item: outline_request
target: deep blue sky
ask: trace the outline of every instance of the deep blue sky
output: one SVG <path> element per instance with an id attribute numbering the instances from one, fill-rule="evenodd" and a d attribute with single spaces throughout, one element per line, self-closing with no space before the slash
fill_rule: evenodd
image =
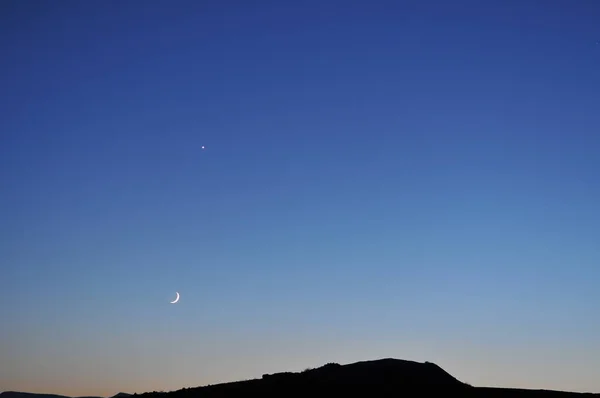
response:
<path id="1" fill-rule="evenodd" d="M 84 395 L 172 389 L 259 376 L 264 373 L 386 357 L 435 362 L 458 378 L 472 384 L 600 392 L 600 289 L 600 44 L 600 2 L 594 0 L 436 1 L 10 1 L 0 5 L 0 172 L 0 259 L 2 288 L 0 292 L 0 389 Z M 182 294 L 178 305 L 168 305 L 177 290 Z"/>

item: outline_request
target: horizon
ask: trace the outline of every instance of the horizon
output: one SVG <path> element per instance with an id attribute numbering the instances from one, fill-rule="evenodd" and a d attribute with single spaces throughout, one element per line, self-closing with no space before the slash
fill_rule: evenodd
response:
<path id="1" fill-rule="evenodd" d="M 201 1 L 62 2 L 5 0 L 0 7 L 1 80 L 0 213 L 0 324 L 0 389 L 107 398 L 119 392 L 165 391 L 248 378 L 285 370 L 296 371 L 330 362 L 350 363 L 370 358 L 397 358 L 437 364 L 459 380 L 478 386 L 600 392 L 600 290 L 600 183 L 600 45 L 600 1 L 491 0 L 321 1 L 285 2 Z"/>
<path id="2" fill-rule="evenodd" d="M 177 389 L 166 391 L 125 392 L 121 391 L 107 396 L 67 396 L 63 395 L 34 392 L 20 391 L 0 391 L 0 395 L 4 393 L 11 393 L 37 395 L 52 396 L 74 398 L 113 398 L 121 395 L 132 396 L 148 394 L 163 393 L 170 393 L 190 389 L 200 388 L 210 386 L 219 386 L 217 385 L 257 380 L 264 380 L 266 375 L 273 376 L 277 374 L 289 374 L 290 370 L 283 370 L 281 371 L 245 379 L 224 381 L 216 383 L 194 386 L 185 386 Z M 512 390 L 515 388 L 509 387 L 485 386 L 477 386 L 471 385 L 451 374 L 437 364 L 428 361 L 420 362 L 389 357 L 389 358 L 368 359 L 342 364 L 331 362 L 317 366 L 291 372 L 294 374 L 301 375 L 307 371 L 317 370 L 332 364 L 339 365 L 343 367 L 367 363 L 380 363 L 384 361 L 411 362 L 419 365 L 430 364 L 434 365 L 441 371 L 443 375 L 448 375 L 450 378 L 470 387 L 483 388 L 498 388 Z M 530 391 L 543 391 L 571 393 L 576 393 L 578 392 L 540 389 L 523 389 Z M 586 391 L 585 394 L 589 394 L 600 395 L 600 393 L 590 391 Z"/>
<path id="3" fill-rule="evenodd" d="M 66 396 L 64 395 L 56 394 L 39 392 L 21 391 L 15 391 L 9 390 L 11 391 L 0 391 L 0 394 L 5 393 L 9 393 L 28 394 L 37 395 L 58 396 Z M 104 397 L 105 398 L 112 398 L 117 396 L 121 394 L 132 395 L 134 394 L 132 393 L 128 393 L 120 391 L 120 392 Z M 95 396 L 68 396 L 66 397 L 77 398 L 90 398 Z M 138 394 L 139 396 L 139 393 L 135 393 Z"/>

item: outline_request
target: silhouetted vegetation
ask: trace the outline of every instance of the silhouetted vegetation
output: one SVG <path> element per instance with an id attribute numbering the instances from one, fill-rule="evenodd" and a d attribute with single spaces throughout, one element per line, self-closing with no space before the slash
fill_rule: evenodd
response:
<path id="1" fill-rule="evenodd" d="M 473 387 L 456 379 L 435 364 L 429 362 L 421 363 L 392 359 L 382 359 L 382 360 L 359 362 L 347 365 L 330 363 L 318 368 L 308 368 L 298 373 L 286 372 L 262 375 L 261 379 L 241 381 L 180 390 L 168 393 L 169 398 L 236 397 L 287 397 L 291 396 L 314 397 L 329 397 L 362 396 L 366 397 L 393 396 L 403 397 L 453 395 L 464 397 L 553 397 L 558 398 L 591 396 L 600 398 L 600 394 L 585 394 L 538 390 L 526 390 Z M 145 398 L 154 398 L 152 394 L 143 394 Z"/>
<path id="2" fill-rule="evenodd" d="M 193 388 L 185 388 L 172 392 L 153 392 L 133 395 L 145 398 L 192 398 L 215 397 L 283 397 L 297 396 L 306 397 L 344 397 L 348 396 L 381 397 L 387 396 L 404 397 L 454 396 L 472 398 L 486 397 L 495 398 L 547 398 L 600 398 L 600 394 L 559 392 L 555 391 L 473 387 L 456 379 L 435 364 L 429 362 L 421 363 L 392 359 L 381 360 L 360 362 L 347 365 L 330 363 L 318 368 L 308 368 L 301 372 L 284 372 L 272 374 L 264 374 L 262 378 Z M 0 393 L 0 398 L 66 398 L 61 396 L 15 393 Z M 125 398 L 129 394 L 117 394 L 114 398 Z"/>

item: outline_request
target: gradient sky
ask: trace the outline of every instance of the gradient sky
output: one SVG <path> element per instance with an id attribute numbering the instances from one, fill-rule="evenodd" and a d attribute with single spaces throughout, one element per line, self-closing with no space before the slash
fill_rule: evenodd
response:
<path id="1" fill-rule="evenodd" d="M 461 380 L 477 385 L 600 392 L 600 147 L 600 2 L 594 0 L 242 1 L 34 1 L 4 0 L 0 7 L 0 134 L 0 281 L 0 389 L 78 395 L 94 395 L 174 389 L 253 377 L 273 372 L 387 357 L 434 362 Z M 180 291 L 180 304 L 167 304 Z"/>

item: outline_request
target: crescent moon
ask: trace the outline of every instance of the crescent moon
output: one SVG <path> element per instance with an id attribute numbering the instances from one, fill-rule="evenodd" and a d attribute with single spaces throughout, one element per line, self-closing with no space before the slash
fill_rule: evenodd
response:
<path id="1" fill-rule="evenodd" d="M 177 292 L 176 291 L 176 296 L 175 300 L 170 302 L 172 304 L 174 304 L 178 302 L 180 298 L 180 294 Z"/>

